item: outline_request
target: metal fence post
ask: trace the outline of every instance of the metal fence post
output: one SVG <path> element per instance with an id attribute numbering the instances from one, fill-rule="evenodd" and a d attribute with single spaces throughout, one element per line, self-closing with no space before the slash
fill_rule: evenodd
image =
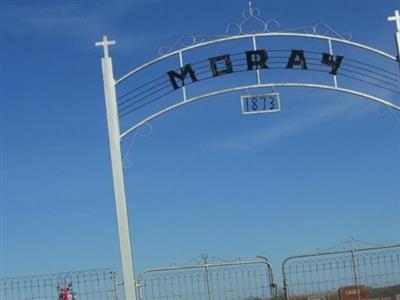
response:
<path id="1" fill-rule="evenodd" d="M 113 270 L 112 272 L 112 277 L 114 290 L 114 294 L 115 300 L 118 300 L 118 298 L 117 283 L 116 274 Z"/>
<path id="2" fill-rule="evenodd" d="M 205 254 L 203 254 L 202 257 L 204 261 L 205 275 L 206 279 L 207 289 L 208 300 L 212 300 L 212 294 L 210 282 L 211 280 L 209 272 L 208 261 L 207 262 L 208 256 Z"/>
<path id="3" fill-rule="evenodd" d="M 141 283 L 137 283 L 137 288 L 138 296 L 139 300 L 142 300 L 143 299 L 142 294 L 142 285 Z"/>
<path id="4" fill-rule="evenodd" d="M 360 300 L 360 294 L 358 280 L 357 269 L 355 257 L 355 250 L 353 248 L 351 249 L 352 265 L 353 272 L 355 287 L 356 285 L 357 300 Z"/>
<path id="5" fill-rule="evenodd" d="M 271 290 L 273 295 L 272 295 L 276 300 L 278 299 L 278 295 L 277 286 L 274 281 L 274 277 L 273 273 L 272 266 L 267 258 L 263 256 L 257 256 L 257 257 L 262 259 L 265 260 L 267 266 L 269 281 Z"/>
<path id="6" fill-rule="evenodd" d="M 285 270 L 285 266 L 286 262 L 290 259 L 290 257 L 286 259 L 285 259 L 282 264 L 282 270 L 283 284 L 283 288 L 285 300 L 288 300 L 288 292 L 287 275 Z"/>

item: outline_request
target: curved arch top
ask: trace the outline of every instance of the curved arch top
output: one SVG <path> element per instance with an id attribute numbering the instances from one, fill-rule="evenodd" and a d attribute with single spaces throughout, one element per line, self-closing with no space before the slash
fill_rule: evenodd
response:
<path id="1" fill-rule="evenodd" d="M 327 85 L 318 84 L 302 83 L 272 83 L 270 84 L 260 84 L 241 86 L 227 89 L 223 89 L 216 91 L 211 92 L 197 96 L 191 98 L 177 103 L 167 107 L 147 117 L 141 121 L 137 123 L 125 131 L 119 136 L 121 140 L 129 134 L 146 123 L 172 110 L 180 107 L 187 104 L 210 97 L 215 96 L 222 94 L 250 89 L 263 88 L 267 88 L 284 87 L 291 88 L 301 87 L 335 91 L 349 94 L 357 96 L 373 101 L 377 102 L 395 110 L 400 111 L 400 105 L 397 105 L 387 100 L 354 90 Z"/>
<path id="2" fill-rule="evenodd" d="M 113 83 L 116 85 L 120 84 L 131 76 L 140 71 L 152 65 L 157 62 L 161 61 L 175 55 L 177 55 L 193 49 L 224 42 L 242 39 L 250 39 L 260 37 L 297 37 L 306 38 L 317 39 L 340 43 L 352 46 L 369 51 L 394 61 L 400 61 L 396 57 L 388 53 L 383 51 L 363 44 L 350 41 L 343 39 L 321 35 L 302 33 L 280 32 L 268 32 L 264 33 L 249 34 L 229 36 L 209 41 L 196 44 L 180 49 L 173 51 L 169 53 L 156 58 L 145 63 L 129 72 L 118 79 Z"/>

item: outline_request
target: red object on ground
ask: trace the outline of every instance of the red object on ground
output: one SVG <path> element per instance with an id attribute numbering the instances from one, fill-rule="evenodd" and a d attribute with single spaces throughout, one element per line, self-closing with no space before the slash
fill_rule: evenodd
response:
<path id="1" fill-rule="evenodd" d="M 339 300 L 368 300 L 367 288 L 364 286 L 345 286 L 347 287 L 343 287 L 339 288 L 338 292 L 339 296 Z"/>
<path id="2" fill-rule="evenodd" d="M 73 299 L 72 294 L 70 292 L 69 288 L 62 288 L 61 290 L 60 288 L 59 296 L 59 300 L 69 300 Z"/>

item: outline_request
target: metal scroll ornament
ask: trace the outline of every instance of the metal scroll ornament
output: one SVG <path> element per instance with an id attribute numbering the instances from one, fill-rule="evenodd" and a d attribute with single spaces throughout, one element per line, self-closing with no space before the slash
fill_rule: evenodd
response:
<path id="1" fill-rule="evenodd" d="M 261 17 L 261 11 L 257 8 L 252 8 L 252 2 L 249 2 L 249 8 L 242 11 L 243 20 L 239 23 L 230 23 L 226 28 L 226 33 L 237 34 L 251 34 L 260 33 L 271 32 L 275 31 L 272 26 L 276 27 L 276 29 L 280 29 L 280 23 L 276 20 L 270 20 L 264 21 Z"/>
<path id="2" fill-rule="evenodd" d="M 204 42 L 226 37 L 237 35 L 241 35 L 262 33 L 279 32 L 304 33 L 313 35 L 328 36 L 350 41 L 352 37 L 351 33 L 347 32 L 341 33 L 326 23 L 320 22 L 314 25 L 296 27 L 298 28 L 281 29 L 281 25 L 279 21 L 274 19 L 267 20 L 263 20 L 261 10 L 253 7 L 252 2 L 249 2 L 249 8 L 242 10 L 242 20 L 239 22 L 235 22 L 229 23 L 226 27 L 226 33 L 221 35 L 196 35 L 188 33 L 183 35 L 172 44 L 168 46 L 164 46 L 159 49 L 159 54 L 162 55 L 167 54 L 175 50 Z"/>

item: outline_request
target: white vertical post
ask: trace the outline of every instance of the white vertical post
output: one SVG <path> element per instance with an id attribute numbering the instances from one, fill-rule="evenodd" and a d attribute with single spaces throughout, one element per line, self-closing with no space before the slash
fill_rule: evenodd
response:
<path id="1" fill-rule="evenodd" d="M 388 21 L 395 21 L 396 23 L 396 30 L 397 28 L 396 37 L 397 49 L 398 55 L 398 59 L 400 62 L 400 14 L 398 10 L 396 10 L 394 16 L 388 17 Z"/>
<path id="2" fill-rule="evenodd" d="M 184 67 L 183 56 L 183 55 L 182 51 L 179 51 L 179 53 L 180 67 L 182 68 Z M 186 88 L 187 87 L 183 85 L 182 88 L 183 97 L 183 101 L 186 101 L 187 99 Z"/>
<path id="3" fill-rule="evenodd" d="M 259 85 L 261 84 L 260 71 L 257 67 L 256 72 L 257 80 L 257 84 Z M 254 51 L 258 50 L 257 49 L 256 38 L 253 34 L 252 38 L 253 48 Z M 251 6 L 251 2 L 249 2 L 250 9 L 252 9 Z"/>
<path id="4" fill-rule="evenodd" d="M 113 72 L 112 61 L 108 54 L 108 45 L 115 45 L 115 41 L 108 41 L 105 35 L 102 41 L 95 44 L 97 46 L 102 46 L 104 51 L 104 56 L 101 60 L 102 64 L 104 91 L 106 107 L 109 141 L 112 169 L 117 219 L 119 236 L 121 258 L 123 275 L 125 295 L 125 300 L 136 300 L 135 285 L 129 228 L 127 212 L 123 170 L 121 150 L 121 145 L 118 110 L 116 96 L 115 81 L 113 77 Z"/>
<path id="5" fill-rule="evenodd" d="M 212 299 L 211 280 L 208 263 L 207 258 L 208 260 L 208 256 L 207 254 L 203 254 L 202 257 L 204 261 L 205 273 L 207 289 L 208 300 L 212 300 Z"/>
<path id="6" fill-rule="evenodd" d="M 329 49 L 330 56 L 331 54 L 333 57 L 333 50 L 332 41 L 330 38 L 328 41 Z M 337 78 L 336 75 L 333 75 L 334 85 L 336 89 L 338 86 L 337 82 Z"/>

